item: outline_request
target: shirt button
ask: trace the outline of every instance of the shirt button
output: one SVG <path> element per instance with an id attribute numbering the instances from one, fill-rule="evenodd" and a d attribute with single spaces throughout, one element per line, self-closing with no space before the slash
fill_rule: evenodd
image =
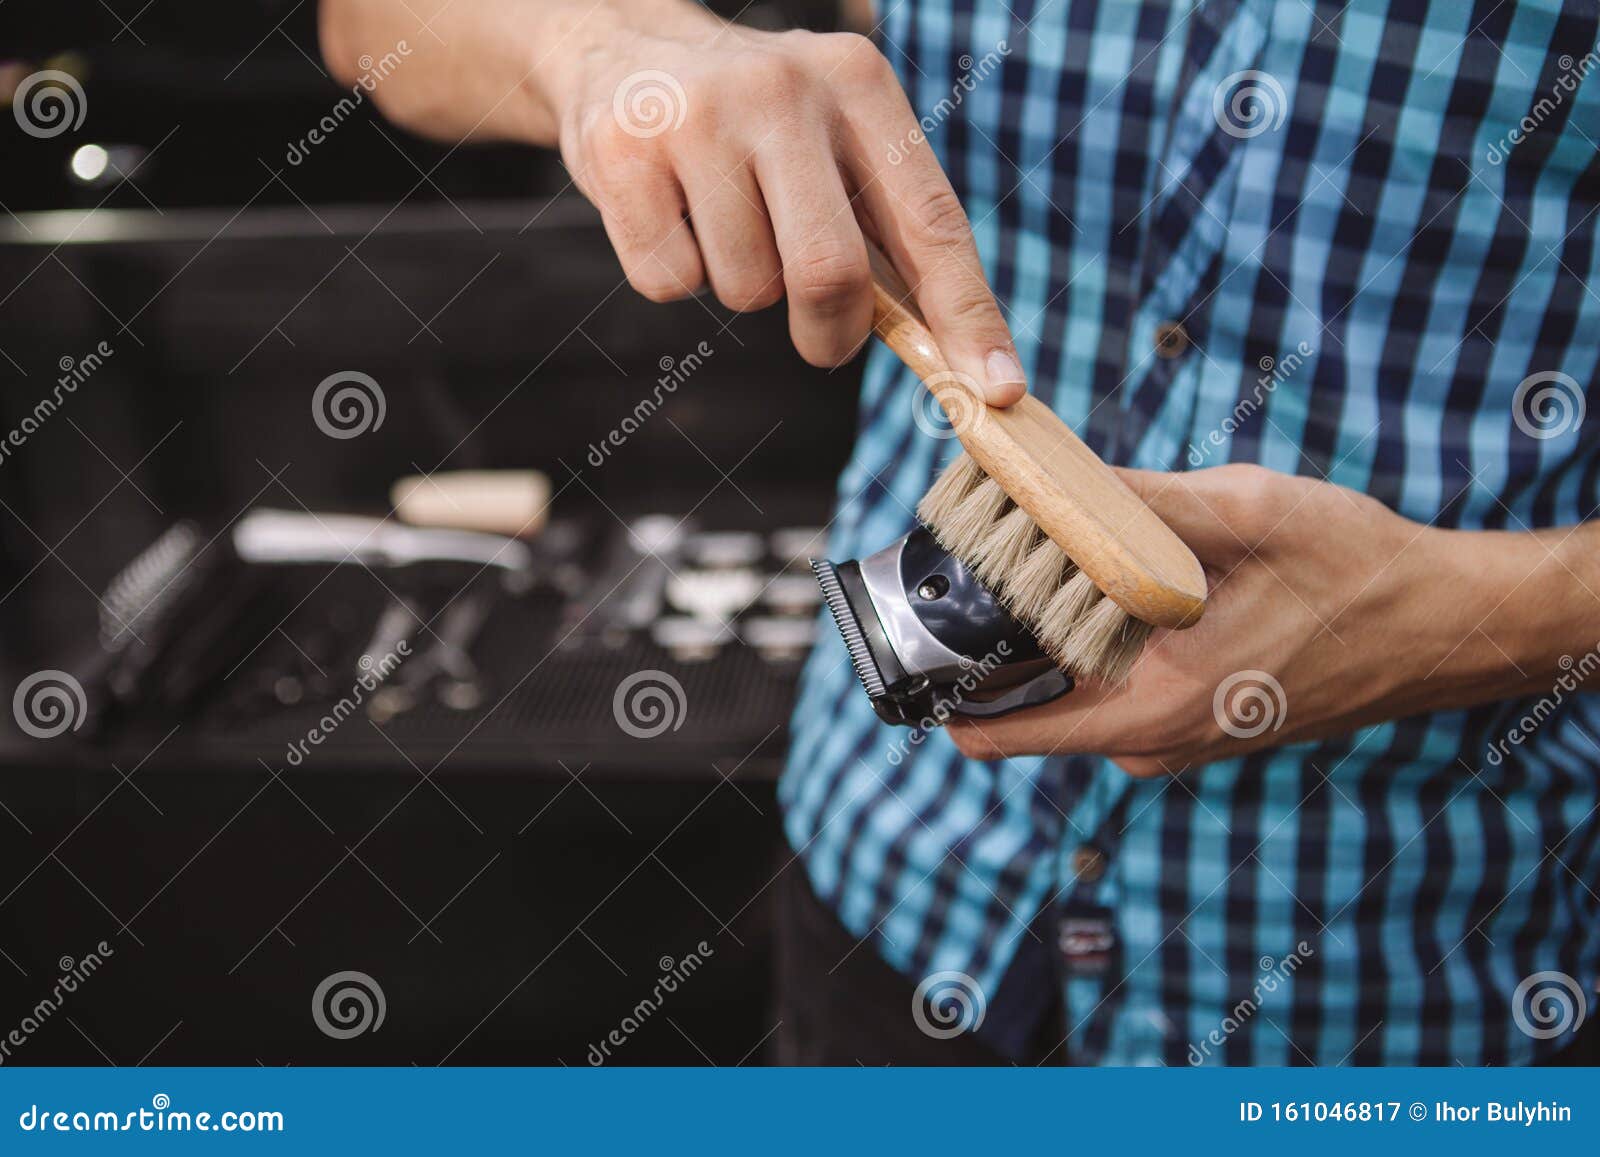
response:
<path id="1" fill-rule="evenodd" d="M 1190 338 L 1182 322 L 1164 321 L 1157 325 L 1154 336 L 1154 343 L 1157 354 L 1164 358 L 1176 358 L 1186 351 L 1190 343 Z"/>
<path id="2" fill-rule="evenodd" d="M 1080 882 L 1092 884 L 1099 881 L 1105 875 L 1106 863 L 1106 856 L 1101 850 L 1090 845 L 1084 845 L 1076 848 L 1072 855 L 1072 866 L 1075 877 Z"/>

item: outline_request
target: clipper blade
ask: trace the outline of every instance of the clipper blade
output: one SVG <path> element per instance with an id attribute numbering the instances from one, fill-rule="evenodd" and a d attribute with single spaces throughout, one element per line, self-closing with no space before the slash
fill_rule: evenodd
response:
<path id="1" fill-rule="evenodd" d="M 836 563 L 813 559 L 810 563 L 836 626 L 847 647 L 858 679 L 881 720 L 893 724 L 932 730 L 954 715 L 993 718 L 1058 698 L 1072 689 L 1072 680 L 1049 661 L 1025 626 L 1003 607 L 972 572 L 938 545 L 931 533 L 919 527 L 887 547 L 864 558 Z"/>
<path id="2" fill-rule="evenodd" d="M 812 558 L 809 562 L 837 628 L 846 645 L 856 674 L 866 693 L 871 697 L 876 698 L 885 694 L 886 686 L 873 660 L 865 634 L 839 580 L 834 563 Z"/>

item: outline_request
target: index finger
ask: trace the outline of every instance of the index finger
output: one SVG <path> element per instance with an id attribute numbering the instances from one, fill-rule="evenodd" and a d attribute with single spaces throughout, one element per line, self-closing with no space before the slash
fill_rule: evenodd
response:
<path id="1" fill-rule="evenodd" d="M 885 61 L 888 81 L 859 96 L 846 113 L 849 146 L 846 167 L 857 186 L 868 223 L 898 271 L 906 279 L 951 369 L 978 385 L 990 405 L 1011 405 L 1026 393 L 1026 379 L 1009 330 L 984 272 L 966 213 L 930 147 L 924 141 L 908 101 Z"/>

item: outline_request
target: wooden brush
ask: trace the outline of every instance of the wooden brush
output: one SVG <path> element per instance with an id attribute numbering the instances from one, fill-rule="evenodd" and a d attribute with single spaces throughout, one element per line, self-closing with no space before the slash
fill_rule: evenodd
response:
<path id="1" fill-rule="evenodd" d="M 874 331 L 917 375 L 940 402 L 965 450 L 941 475 L 919 504 L 917 515 L 947 551 L 960 560 L 1033 632 L 1050 658 L 1075 677 L 1120 684 L 1126 678 L 1155 627 L 1178 629 L 1194 625 L 1203 615 L 1206 596 L 1205 573 L 1195 556 L 1164 522 L 1043 403 L 1030 395 L 1006 409 L 987 406 L 973 381 L 951 371 L 905 284 L 882 254 L 869 245 L 874 277 Z"/>

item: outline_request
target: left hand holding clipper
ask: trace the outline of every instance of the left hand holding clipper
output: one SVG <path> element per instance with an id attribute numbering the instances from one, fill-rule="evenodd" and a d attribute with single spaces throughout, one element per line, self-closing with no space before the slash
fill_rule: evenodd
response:
<path id="1" fill-rule="evenodd" d="M 1600 525 L 1532 532 L 1453 531 L 1409 521 L 1371 498 L 1343 487 L 1248 465 L 1230 465 L 1181 474 L 1117 471 L 1192 549 L 1205 566 L 1211 589 L 1205 618 L 1191 630 L 1155 634 L 1127 683 L 1115 689 L 1089 684 L 1050 704 L 993 720 L 952 719 L 947 731 L 964 754 L 981 760 L 1035 754 L 1102 753 L 1135 777 L 1156 776 L 1263 748 L 1347 733 L 1363 726 L 1423 712 L 1548 691 L 1578 656 L 1600 646 Z"/>

